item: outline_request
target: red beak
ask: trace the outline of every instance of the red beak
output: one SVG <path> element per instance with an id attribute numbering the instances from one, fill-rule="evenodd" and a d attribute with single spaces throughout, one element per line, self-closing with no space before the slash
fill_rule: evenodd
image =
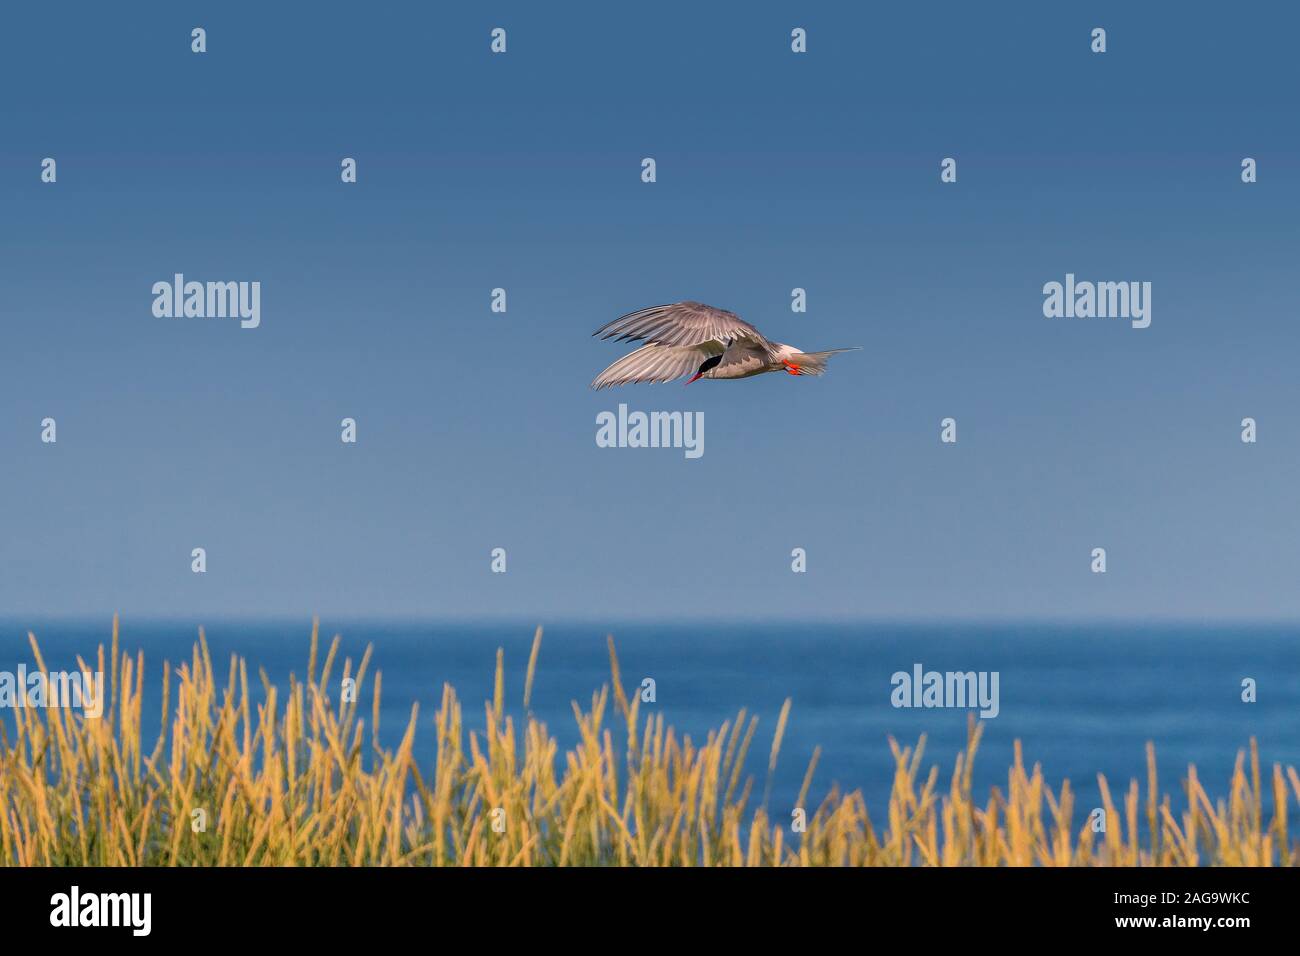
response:
<path id="1" fill-rule="evenodd" d="M 702 372 L 698 372 L 684 384 L 688 385 L 701 378 L 703 373 Z"/>

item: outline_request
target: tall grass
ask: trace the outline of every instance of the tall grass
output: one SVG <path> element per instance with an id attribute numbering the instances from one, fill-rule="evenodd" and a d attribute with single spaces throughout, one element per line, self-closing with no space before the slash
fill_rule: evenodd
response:
<path id="1" fill-rule="evenodd" d="M 1255 742 L 1239 755 L 1225 801 L 1212 802 L 1191 766 L 1183 784 L 1188 810 L 1175 817 L 1169 795 L 1160 795 L 1151 744 L 1145 797 L 1135 779 L 1115 802 L 1105 778 L 1098 776 L 1108 827 L 1098 834 L 1076 810 L 1068 781 L 1053 791 L 1036 765 L 1027 771 L 1018 742 L 1006 785 L 978 804 L 972 790 L 972 767 L 984 728 L 973 721 L 945 789 L 937 766 L 923 773 L 924 736 L 914 749 L 890 741 L 896 766 L 883 831 L 871 822 L 861 793 L 831 790 L 813 807 L 807 801 L 819 753 L 814 750 L 796 806 L 807 808 L 804 832 L 793 832 L 792 808 L 765 805 L 791 706 L 788 700 L 773 731 L 761 803 L 744 768 L 759 722 L 743 711 L 698 742 L 679 734 L 624 693 L 611 640 L 611 682 L 593 694 L 586 710 L 573 703 L 580 742 L 563 754 L 544 724 L 530 714 L 519 723 L 506 713 L 502 653 L 498 651 L 493 699 L 485 704 L 482 730 L 467 731 L 461 702 L 447 685 L 432 721 L 435 745 L 417 747 L 418 705 L 392 748 L 380 743 L 381 673 L 370 674 L 371 648 L 357 664 L 339 660 L 337 636 L 321 659 L 315 625 L 305 679 L 291 678 L 283 694 L 261 671 L 262 701 L 250 695 L 247 663 L 232 657 L 221 685 L 201 631 L 188 663 L 162 669 L 162 732 L 147 752 L 141 730 L 145 661 L 120 652 L 116 619 L 110 649 L 98 648 L 98 671 L 109 675 L 109 699 L 101 719 L 60 708 L 14 710 L 14 740 L 7 720 L 0 720 L 0 860 L 9 865 L 522 865 L 1018 865 L 1297 865 L 1300 846 L 1288 833 L 1287 802 L 1300 794 L 1297 771 L 1274 765 L 1265 789 Z M 542 639 L 537 630 L 522 698 L 527 712 Z M 355 698 L 342 700 L 342 678 L 355 681 Z M 47 671 L 34 635 L 28 635 L 38 668 Z M 368 728 L 359 700 L 371 705 Z"/>

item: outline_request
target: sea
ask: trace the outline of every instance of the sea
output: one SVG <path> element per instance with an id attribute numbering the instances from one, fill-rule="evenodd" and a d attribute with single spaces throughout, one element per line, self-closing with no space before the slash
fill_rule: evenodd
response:
<path id="1" fill-rule="evenodd" d="M 536 624 L 544 634 L 529 708 L 560 742 L 559 767 L 578 736 L 571 704 L 590 709 L 593 692 L 610 681 L 607 635 L 615 640 L 624 687 L 631 695 L 652 679 L 655 700 L 642 706 L 697 742 L 743 709 L 760 720 L 746 767 L 755 780 L 751 806 L 764 798 L 774 816 L 789 816 L 815 747 L 821 748 L 808 803 L 815 805 L 831 786 L 862 791 L 875 826 L 883 829 L 894 768 L 888 739 L 913 747 L 925 735 L 924 768 L 939 767 L 939 790 L 947 790 L 957 753 L 965 745 L 970 706 L 898 706 L 921 700 L 895 675 L 934 672 L 997 674 L 997 714 L 987 717 L 973 776 L 977 799 L 986 803 L 993 786 L 1005 793 L 1016 740 L 1022 745 L 1026 767 L 1040 764 L 1053 791 L 1068 779 L 1075 794 L 1074 828 L 1100 803 L 1097 775 L 1104 774 L 1118 805 L 1131 779 L 1146 787 L 1146 743 L 1155 742 L 1160 789 L 1169 792 L 1175 809 L 1186 805 L 1182 782 L 1191 763 L 1213 799 L 1226 796 L 1237 753 L 1257 739 L 1267 789 L 1272 763 L 1300 767 L 1300 636 L 1293 626 L 1204 624 L 850 623 L 632 623 L 363 621 L 321 620 L 322 644 L 341 634 L 341 656 L 356 660 L 373 644 L 372 668 L 382 671 L 381 743 L 396 747 L 414 701 L 421 704 L 414 751 L 422 767 L 433 766 L 435 741 L 434 717 L 445 682 L 454 686 L 463 703 L 466 731 L 484 726 L 483 703 L 492 697 L 496 649 L 504 649 L 507 712 L 522 717 L 525 673 Z M 231 654 L 248 659 L 251 687 L 260 699 L 259 667 L 279 686 L 306 672 L 311 621 L 218 620 L 202 622 L 221 680 Z M 88 659 L 110 638 L 110 621 L 0 621 L 0 670 L 32 661 L 25 634 L 34 632 L 51 669 L 72 669 L 76 653 Z M 121 647 L 145 652 L 144 729 L 149 745 L 159 730 L 161 663 L 188 660 L 200 622 L 123 620 Z M 768 759 L 778 715 L 787 697 L 793 704 L 775 772 L 768 782 Z M 367 682 L 360 712 L 370 718 Z M 606 726 L 620 727 L 611 704 Z"/>

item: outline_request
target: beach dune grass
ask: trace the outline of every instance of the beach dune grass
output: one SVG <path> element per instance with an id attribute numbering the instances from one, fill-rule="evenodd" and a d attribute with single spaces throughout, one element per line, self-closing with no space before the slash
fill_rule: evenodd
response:
<path id="1" fill-rule="evenodd" d="M 761 800 L 745 767 L 759 722 L 744 711 L 695 743 L 641 710 L 639 695 L 626 696 L 610 640 L 611 682 L 593 694 L 587 710 L 573 703 L 580 741 L 567 753 L 531 713 L 518 724 L 506 711 L 502 654 L 498 653 L 493 699 L 485 704 L 483 729 L 467 731 L 461 703 L 451 686 L 443 686 L 432 752 L 417 744 L 420 713 L 415 705 L 394 749 L 380 744 L 381 673 L 370 674 L 371 648 L 357 664 L 339 659 L 337 636 L 322 656 L 315 624 L 305 680 L 293 678 L 283 693 L 261 672 L 262 700 L 250 696 L 248 664 L 236 656 L 220 683 L 202 632 L 187 663 L 162 669 L 162 732 L 148 751 L 141 735 L 144 658 L 120 653 L 116 619 L 110 649 L 98 648 L 98 672 L 108 675 L 109 701 L 99 719 L 71 709 L 25 708 L 0 724 L 0 858 L 7 865 L 69 866 L 210 865 L 735 866 L 748 865 L 997 866 L 1062 865 L 1297 865 L 1300 848 L 1288 831 L 1288 802 L 1300 798 L 1300 777 L 1275 764 L 1265 787 L 1255 743 L 1239 755 L 1225 801 L 1212 802 L 1191 766 L 1183 783 L 1186 811 L 1174 815 L 1169 795 L 1160 795 L 1151 744 L 1145 795 L 1136 780 L 1115 796 L 1099 776 L 1108 826 L 1099 834 L 1076 809 L 1068 781 L 1053 791 L 1037 766 L 1026 770 L 1018 742 L 1005 790 L 994 787 L 982 804 L 972 794 L 971 771 L 984 726 L 974 721 L 944 790 L 938 766 L 923 772 L 924 737 L 913 749 L 891 741 L 896 767 L 883 830 L 876 830 L 861 794 L 833 789 L 812 807 L 807 802 L 819 753 L 814 751 L 795 807 L 768 808 L 768 795 L 791 707 L 787 700 L 772 734 Z M 541 643 L 537 629 L 522 698 L 526 715 Z M 793 828 L 795 808 L 806 808 L 802 833 Z M 46 670 L 35 638 L 29 635 L 38 668 Z"/>

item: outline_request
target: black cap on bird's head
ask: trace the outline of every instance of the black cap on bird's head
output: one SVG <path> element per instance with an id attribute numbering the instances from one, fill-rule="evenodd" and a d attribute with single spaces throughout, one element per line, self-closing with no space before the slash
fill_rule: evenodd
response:
<path id="1" fill-rule="evenodd" d="M 722 355 L 720 354 L 706 359 L 699 367 L 693 377 L 684 384 L 688 385 L 697 380 L 708 371 L 717 366 L 722 361 Z"/>

